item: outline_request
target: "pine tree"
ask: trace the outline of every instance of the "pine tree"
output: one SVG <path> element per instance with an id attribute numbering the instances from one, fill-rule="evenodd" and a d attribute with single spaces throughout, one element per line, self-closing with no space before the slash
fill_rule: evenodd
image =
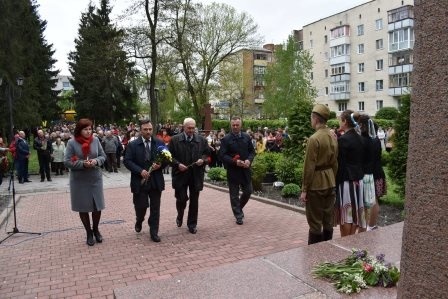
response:
<path id="1" fill-rule="evenodd" d="M 0 62 L 0 74 L 4 83 L 1 87 L 0 97 L 6 99 L 10 91 L 13 101 L 13 117 L 15 129 L 41 124 L 41 120 L 52 120 L 57 113 L 56 96 L 52 90 L 56 82 L 57 71 L 52 71 L 55 61 L 52 57 L 54 53 L 52 46 L 47 43 L 44 37 L 44 31 L 46 27 L 46 22 L 41 20 L 38 14 L 38 6 L 34 0 L 19 0 L 15 1 L 0 1 L 0 8 Z M 0 101 L 0 122 L 2 131 L 9 127 L 9 106 L 6 101 Z M 23 84 L 20 88 L 16 86 L 16 81 L 19 77 L 23 78 Z"/>
<path id="2" fill-rule="evenodd" d="M 73 77 L 72 84 L 75 90 L 75 108 L 79 117 L 88 117 L 102 123 L 118 121 L 123 118 L 131 118 L 137 111 L 136 95 L 132 88 L 132 81 L 135 76 L 133 64 L 129 62 L 122 47 L 124 32 L 113 25 L 109 17 L 111 11 L 108 0 L 101 0 L 100 8 L 96 9 L 91 3 L 86 12 L 82 14 L 80 27 L 78 31 L 79 37 L 75 40 L 76 50 L 69 53 L 70 71 Z"/>

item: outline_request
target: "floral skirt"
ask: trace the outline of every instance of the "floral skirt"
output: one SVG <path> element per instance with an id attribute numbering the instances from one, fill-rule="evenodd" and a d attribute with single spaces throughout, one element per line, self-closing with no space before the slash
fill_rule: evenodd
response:
<path id="1" fill-rule="evenodd" d="M 356 225 L 365 229 L 367 226 L 364 207 L 363 192 L 363 180 L 359 180 L 357 181 L 345 181 L 337 186 L 336 196 L 335 213 L 335 225 L 352 224 Z"/>
<path id="2" fill-rule="evenodd" d="M 387 187 L 386 182 L 384 178 L 377 178 L 379 179 L 375 179 L 375 193 L 377 198 L 379 198 L 387 194 Z"/>

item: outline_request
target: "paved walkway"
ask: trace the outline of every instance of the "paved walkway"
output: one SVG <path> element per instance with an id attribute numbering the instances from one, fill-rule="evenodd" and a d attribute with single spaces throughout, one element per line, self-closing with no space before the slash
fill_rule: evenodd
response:
<path id="1" fill-rule="evenodd" d="M 15 234 L 0 244 L 0 298 L 114 298 L 114 290 L 116 298 L 215 298 L 205 289 L 217 282 L 215 273 L 239 273 L 248 277 L 243 271 L 258 271 L 262 274 L 269 273 L 252 263 L 276 253 L 296 258 L 292 250 L 312 250 L 313 247 L 306 247 L 308 227 L 304 216 L 298 212 L 251 199 L 245 210 L 245 223 L 241 226 L 236 225 L 231 211 L 227 192 L 206 187 L 200 196 L 198 233 L 192 236 L 185 227 L 178 228 L 175 223 L 176 212 L 174 195 L 169 175 L 165 175 L 167 187 L 162 196 L 160 230 L 161 244 L 150 241 L 147 225 L 140 234 L 134 232 L 134 215 L 129 183 L 129 174 L 125 169 L 117 173 L 105 173 L 104 179 L 106 206 L 102 216 L 100 228 L 105 241 L 92 247 L 85 245 L 85 234 L 77 213 L 71 212 L 68 188 L 68 175 L 53 178 L 53 182 L 38 182 L 37 177 L 32 177 L 33 183 L 16 184 L 17 214 L 17 226 L 20 232 L 38 232 L 42 235 Z M 302 293 L 289 293 L 283 296 L 273 293 L 260 293 L 262 288 L 254 289 L 248 293 L 241 293 L 240 298 L 291 298 L 301 294 L 320 294 L 315 287 L 310 289 L 301 287 Z M 172 283 L 176 286 L 177 277 L 199 279 L 203 290 L 193 289 L 174 292 L 159 293 Z M 8 209 L 0 215 L 2 223 L 0 234 L 2 240 L 14 226 L 12 213 L 7 217 Z M 0 188 L 2 195 L 6 192 L 7 184 L 3 184 Z M 229 298 L 231 293 L 220 293 L 220 298 Z M 147 291 L 146 287 L 158 289 L 158 293 Z M 343 247 L 335 243 L 329 251 Z M 262 278 L 254 287 L 263 284 Z M 137 295 L 133 290 L 142 290 Z M 304 286 L 309 284 L 305 281 L 301 281 Z M 229 291 L 235 286 L 227 286 Z M 330 290 L 332 285 L 325 283 Z"/>

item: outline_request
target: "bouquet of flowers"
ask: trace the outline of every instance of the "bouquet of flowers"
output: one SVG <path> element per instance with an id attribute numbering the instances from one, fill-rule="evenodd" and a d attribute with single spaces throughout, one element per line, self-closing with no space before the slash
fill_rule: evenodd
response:
<path id="1" fill-rule="evenodd" d="M 162 145 L 157 148 L 156 158 L 153 162 L 153 163 L 160 164 L 160 163 L 171 162 L 172 160 L 172 156 L 166 146 Z M 141 181 L 141 185 L 144 185 L 148 180 L 148 178 L 143 178 Z M 153 170 L 152 163 L 147 170 L 150 174 Z"/>
<path id="2" fill-rule="evenodd" d="M 400 273 L 397 267 L 385 263 L 384 258 L 384 254 L 380 254 L 375 257 L 369 256 L 366 250 L 352 249 L 352 254 L 340 262 L 333 263 L 327 262 L 317 265 L 312 271 L 315 277 L 324 278 L 333 280 L 338 292 L 349 294 L 354 293 L 359 293 L 364 288 L 368 288 L 368 286 L 377 286 L 390 287 L 395 286 L 400 277 Z"/>

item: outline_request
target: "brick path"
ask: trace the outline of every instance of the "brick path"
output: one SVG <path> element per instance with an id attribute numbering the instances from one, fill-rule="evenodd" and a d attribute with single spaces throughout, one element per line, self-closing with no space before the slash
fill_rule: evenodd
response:
<path id="1" fill-rule="evenodd" d="M 198 232 L 195 236 L 190 234 L 185 227 L 177 228 L 175 222 L 176 215 L 174 194 L 169 181 L 162 197 L 160 232 L 162 242 L 157 244 L 150 241 L 147 224 L 140 234 L 134 233 L 134 215 L 129 187 L 106 188 L 114 183 L 105 184 L 106 208 L 103 212 L 100 227 L 105 242 L 89 248 L 85 243 L 85 233 L 77 214 L 70 210 L 69 194 L 65 191 L 53 191 L 45 193 L 21 194 L 17 205 L 18 227 L 20 231 L 42 232 L 41 236 L 22 234 L 14 235 L 0 245 L 0 298 L 113 298 L 113 289 L 152 280 L 164 279 L 183 273 L 201 271 L 221 265 L 302 246 L 306 244 L 308 227 L 304 216 L 296 212 L 252 200 L 245 209 L 246 220 L 243 226 L 236 225 L 231 210 L 227 193 L 209 188 L 205 188 L 200 197 Z M 2 240 L 13 227 L 13 218 L 11 213 L 7 227 L 1 226 L 0 237 Z"/>

